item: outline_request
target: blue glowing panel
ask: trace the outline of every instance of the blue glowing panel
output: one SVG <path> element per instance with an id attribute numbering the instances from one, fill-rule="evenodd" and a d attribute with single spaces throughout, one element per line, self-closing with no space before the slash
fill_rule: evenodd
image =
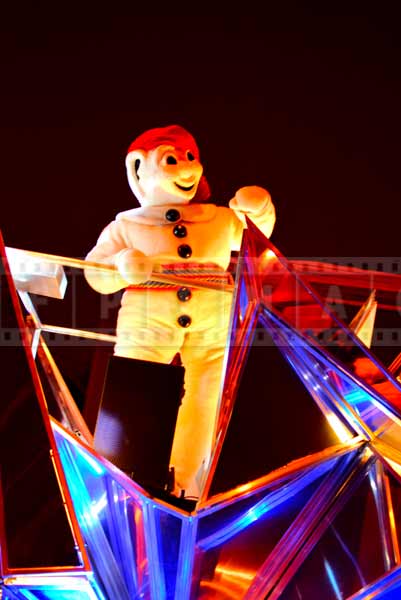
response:
<path id="1" fill-rule="evenodd" d="M 97 579 L 102 584 L 108 599 L 128 600 L 142 593 L 144 598 L 149 591 L 149 566 L 147 561 L 146 534 L 143 519 L 143 500 L 139 493 L 125 488 L 114 479 L 110 473 L 95 456 L 85 450 L 78 444 L 72 442 L 56 431 L 56 438 L 68 485 L 73 498 L 74 506 L 84 539 L 88 547 L 91 560 Z"/>
<path id="2" fill-rule="evenodd" d="M 367 473 L 361 483 L 357 486 L 349 500 L 336 516 L 325 521 L 325 531 L 297 572 L 280 596 L 281 600 L 307 600 L 317 597 L 327 600 L 344 600 L 384 574 L 386 570 L 384 547 L 376 502 L 372 487 L 372 479 Z M 374 477 L 374 466 L 369 474 Z"/>
<path id="3" fill-rule="evenodd" d="M 9 585 L 4 586 L 2 600 L 106 600 L 106 597 L 90 574 L 87 578 L 64 575 L 57 575 L 53 574 L 46 577 L 37 576 L 33 578 L 31 584 L 21 585 Z M 43 579 L 47 580 L 47 583 L 43 583 Z"/>
<path id="4" fill-rule="evenodd" d="M 155 527 L 157 534 L 157 559 L 161 566 L 161 576 L 164 581 L 165 594 L 166 600 L 173 600 L 175 595 L 181 546 L 181 537 L 183 534 L 183 519 L 179 516 L 158 507 L 153 508 L 155 523 Z"/>
<path id="5" fill-rule="evenodd" d="M 33 587 L 28 590 L 23 588 L 16 589 L 12 592 L 7 589 L 4 595 L 4 600 L 84 600 L 93 600 L 98 598 L 102 598 L 102 596 L 95 596 L 93 592 L 88 593 L 83 591 L 71 590 L 66 590 L 55 587 L 47 588 L 42 586 L 39 590 Z"/>
<path id="6" fill-rule="evenodd" d="M 238 259 L 236 274 L 236 290 L 234 302 L 234 312 L 232 324 L 237 326 L 232 329 L 237 330 L 242 323 L 249 303 L 256 295 L 257 290 L 252 285 L 253 280 L 249 271 L 250 265 L 246 255 L 241 255 Z"/>
<path id="7" fill-rule="evenodd" d="M 359 592 L 352 596 L 352 600 L 371 600 L 375 599 L 386 600 L 398 600 L 401 596 L 401 572 L 400 567 L 392 571 L 370 585 L 366 586 Z"/>
<path id="8" fill-rule="evenodd" d="M 197 539 L 209 539 L 212 545 L 223 543 L 227 539 L 235 535 L 261 517 L 271 509 L 273 505 L 285 503 L 297 493 L 301 491 L 328 472 L 336 467 L 340 460 L 344 462 L 344 457 L 340 458 L 329 458 L 316 464 L 311 464 L 308 468 L 304 467 L 289 473 L 261 487 L 255 487 L 245 491 L 233 500 L 230 496 L 215 505 L 203 508 L 200 515 Z M 354 453 L 350 451 L 350 456 Z"/>
<path id="9" fill-rule="evenodd" d="M 340 458 L 317 466 L 301 476 L 294 477 L 291 481 L 252 495 L 246 502 L 240 501 L 232 505 L 200 518 L 198 533 L 195 571 L 200 573 L 194 597 L 204 600 L 215 599 L 227 600 L 243 598 L 257 574 L 260 567 L 264 564 L 272 550 L 304 506 L 313 496 L 327 474 L 340 463 Z"/>

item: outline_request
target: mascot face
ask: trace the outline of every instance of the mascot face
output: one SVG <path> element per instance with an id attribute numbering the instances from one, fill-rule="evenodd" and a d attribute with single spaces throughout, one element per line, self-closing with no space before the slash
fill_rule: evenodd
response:
<path id="1" fill-rule="evenodd" d="M 127 157 L 128 178 L 132 190 L 142 205 L 188 204 L 194 197 L 203 171 L 202 166 L 190 151 L 176 148 L 173 146 L 163 145 L 147 152 L 141 150 L 133 151 Z"/>

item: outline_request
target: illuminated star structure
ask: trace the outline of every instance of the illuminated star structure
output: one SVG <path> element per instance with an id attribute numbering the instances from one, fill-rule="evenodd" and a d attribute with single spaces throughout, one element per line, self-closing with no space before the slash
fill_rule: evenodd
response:
<path id="1" fill-rule="evenodd" d="M 395 311 L 397 294 L 401 287 L 400 276 L 318 263 L 286 260 L 249 220 L 238 261 L 215 447 L 199 500 L 190 510 L 153 495 L 93 450 L 90 433 L 70 395 L 45 342 L 45 331 L 29 294 L 19 280 L 17 293 L 2 245 L 1 324 L 0 469 L 1 592 L 3 600 L 128 600 L 132 599 L 185 600 L 279 599 L 292 600 L 395 599 L 401 597 L 401 386 L 397 378 L 398 360 L 387 369 L 369 350 L 377 307 Z M 358 311 L 348 327 L 335 311 L 335 291 L 349 289 L 351 301 Z M 354 367 L 359 359 L 375 379 L 363 378 Z M 20 303 L 29 317 L 27 327 Z"/>

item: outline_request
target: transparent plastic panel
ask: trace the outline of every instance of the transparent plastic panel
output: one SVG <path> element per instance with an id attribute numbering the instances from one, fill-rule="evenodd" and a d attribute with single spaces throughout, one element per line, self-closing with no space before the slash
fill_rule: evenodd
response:
<path id="1" fill-rule="evenodd" d="M 334 458 L 330 458 L 297 471 L 280 477 L 262 488 L 257 487 L 233 499 L 229 496 L 226 500 L 222 500 L 215 505 L 200 512 L 197 537 L 197 541 L 209 539 L 212 545 L 216 545 L 224 539 L 228 539 L 259 518 L 273 506 L 272 502 L 279 504 L 286 502 L 287 497 L 291 496 L 305 488 L 332 469 L 340 460 L 344 461 L 344 456 Z M 351 455 L 354 451 L 348 451 Z"/>
<path id="2" fill-rule="evenodd" d="M 171 512 L 161 508 L 154 507 L 155 523 L 157 534 L 158 558 L 160 563 L 165 585 L 166 600 L 173 600 L 175 596 L 176 587 L 180 556 L 182 527 L 182 518 L 177 515 L 172 514 Z"/>
<path id="3" fill-rule="evenodd" d="M 247 499 L 246 503 L 240 501 L 229 507 L 199 520 L 196 559 L 194 573 L 199 575 L 199 582 L 194 586 L 191 598 L 213 600 L 230 600 L 244 597 L 258 570 L 268 557 L 271 551 L 305 504 L 315 492 L 328 470 L 335 468 L 338 461 L 328 461 L 326 463 L 276 489 L 258 493 Z"/>
<path id="4" fill-rule="evenodd" d="M 93 592 L 88 593 L 83 591 L 78 592 L 75 590 L 70 590 L 72 591 L 56 588 L 43 588 L 39 589 L 31 588 L 29 590 L 22 588 L 16 588 L 13 594 L 10 590 L 6 590 L 3 596 L 4 600 L 80 600 L 94 600 L 103 596 L 95 596 Z"/>
<path id="5" fill-rule="evenodd" d="M 394 427 L 397 432 L 399 427 L 398 418 L 384 406 L 379 395 L 375 396 L 375 390 L 359 380 L 341 366 L 333 357 L 326 353 L 325 348 L 310 344 L 305 338 L 287 325 L 278 317 L 264 309 L 264 316 L 269 325 L 271 330 L 275 332 L 275 338 L 281 349 L 318 403 L 331 408 L 337 419 L 341 420 L 341 426 L 348 422 L 349 429 L 364 434 L 365 424 L 365 435 L 369 435 L 369 431 L 380 433 L 384 440 L 390 437 L 386 432 L 387 428 Z"/>
<path id="6" fill-rule="evenodd" d="M 248 347 L 252 342 L 255 327 L 257 322 L 259 311 L 258 305 L 253 302 L 248 305 L 246 314 L 235 334 L 231 336 L 230 346 L 226 350 L 226 355 L 224 360 L 222 380 L 222 394 L 216 430 L 218 439 L 225 432 L 234 406 L 239 384 L 240 375 L 248 352 Z"/>
<path id="7" fill-rule="evenodd" d="M 50 296 L 56 298 L 63 299 L 67 283 L 63 268 L 61 265 L 54 264 L 45 262 L 39 258 L 35 258 L 26 251 L 12 248 L 7 248 L 7 258 L 10 265 L 11 272 L 17 289 L 45 296 Z"/>
<path id="8" fill-rule="evenodd" d="M 141 594 L 143 598 L 149 597 L 149 578 L 145 536 L 143 520 L 143 507 L 140 492 L 123 487 L 94 455 L 88 452 L 77 442 L 73 442 L 57 431 L 56 438 L 69 488 L 72 496 L 79 524 L 89 552 L 96 577 L 101 584 L 108 599 L 127 600 Z"/>
<path id="9" fill-rule="evenodd" d="M 209 496 L 217 494 L 253 480 L 296 459 L 322 450 L 337 443 L 338 439 L 327 420 L 293 370 L 274 343 L 263 319 L 259 318 L 255 323 L 249 348 L 241 366 L 238 391 L 230 420 L 210 489 Z"/>
<path id="10" fill-rule="evenodd" d="M 345 442 L 353 438 L 356 433 L 361 433 L 361 426 L 350 411 L 346 412 L 341 405 L 341 398 L 334 386 L 330 385 L 329 376 L 330 370 L 328 366 L 324 367 L 322 363 L 315 355 L 319 356 L 319 352 L 312 353 L 310 346 L 302 337 L 272 314 L 264 306 L 262 319 L 265 323 L 266 328 L 270 333 L 273 339 L 310 394 L 325 416 L 337 438 L 338 442 Z"/>
<path id="11" fill-rule="evenodd" d="M 383 423 L 382 430 L 378 432 L 378 437 L 387 444 L 399 452 L 401 451 L 401 423 L 400 419 L 396 419 L 389 412 L 387 421 Z"/>
<path id="12" fill-rule="evenodd" d="M 386 570 L 385 557 L 385 548 L 374 493 L 374 466 L 369 474 L 365 476 L 343 508 L 334 518 L 326 518 L 320 526 L 327 528 L 285 589 L 278 596 L 275 591 L 270 597 L 285 600 L 310 600 L 310 598 L 323 598 L 327 600 L 344 600 L 384 574 Z"/>
<path id="13" fill-rule="evenodd" d="M 211 508 L 201 512 L 200 517 L 197 537 L 200 539 L 215 536 L 216 532 L 220 530 L 227 525 L 238 522 L 239 515 L 249 515 L 249 519 L 252 520 L 252 509 L 258 502 L 263 500 L 268 495 L 277 489 L 277 487 L 283 484 L 283 479 L 279 479 L 279 483 L 271 483 L 268 487 L 258 488 L 257 489 L 238 496 L 233 499 L 229 496 L 228 499 L 219 502 Z M 239 522 L 238 527 L 242 527 L 241 522 Z"/>
<path id="14" fill-rule="evenodd" d="M 0 319 L 1 323 L 0 356 L 1 373 L 0 416 L 0 445 L 1 497 L 0 501 L 3 511 L 0 522 L 3 528 L 1 533 L 2 557 L 4 570 L 12 569 L 68 567 L 81 567 L 82 563 L 61 492 L 51 455 L 51 433 L 43 397 L 34 364 L 24 346 L 24 340 L 21 336 L 23 325 L 22 315 L 13 285 L 4 262 L 4 249 L 0 235 Z"/>
<path id="15" fill-rule="evenodd" d="M 373 259 L 369 262 L 364 262 L 353 266 L 332 264 L 337 261 L 334 257 L 329 263 L 313 262 L 300 260 L 292 261 L 291 265 L 311 288 L 316 291 L 323 300 L 325 305 L 345 323 L 350 323 L 354 318 L 359 306 L 366 302 L 371 290 L 374 290 L 376 300 L 378 304 L 370 348 L 373 354 L 379 358 L 384 365 L 389 365 L 399 355 L 401 336 L 401 314 L 399 308 L 399 301 L 401 286 L 401 277 L 397 274 L 388 272 L 396 266 L 398 271 L 398 265 L 391 264 L 392 258 L 384 266 L 384 272 L 380 272 L 376 269 L 383 267 Z M 396 375 L 400 374 L 397 368 Z"/>
<path id="16" fill-rule="evenodd" d="M 360 379 L 368 383 L 372 382 L 372 373 L 375 373 L 375 382 L 388 384 L 380 393 L 383 393 L 383 401 L 399 415 L 401 407 L 401 384 L 391 376 L 382 363 L 374 356 L 370 352 L 323 300 L 315 289 L 295 271 L 287 260 L 255 226 L 248 219 L 248 228 L 244 235 L 249 256 L 255 257 L 253 271 L 262 289 L 263 302 L 270 309 L 283 317 L 292 327 L 301 332 L 309 339 L 324 347 L 329 354 L 335 357 L 351 371 L 358 371 Z M 359 367 L 361 360 L 364 368 Z"/>

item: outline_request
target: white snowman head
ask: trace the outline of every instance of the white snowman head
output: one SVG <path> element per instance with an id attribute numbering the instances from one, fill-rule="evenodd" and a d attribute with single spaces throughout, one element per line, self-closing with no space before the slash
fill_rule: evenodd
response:
<path id="1" fill-rule="evenodd" d="M 193 137 L 182 127 L 175 125 L 166 127 L 148 130 L 133 141 L 128 150 L 126 162 L 128 180 L 132 191 L 142 206 L 156 206 L 170 204 L 184 205 L 192 201 L 199 202 L 207 200 L 210 196 L 210 190 L 203 173 L 203 168 L 200 162 L 198 147 Z"/>

